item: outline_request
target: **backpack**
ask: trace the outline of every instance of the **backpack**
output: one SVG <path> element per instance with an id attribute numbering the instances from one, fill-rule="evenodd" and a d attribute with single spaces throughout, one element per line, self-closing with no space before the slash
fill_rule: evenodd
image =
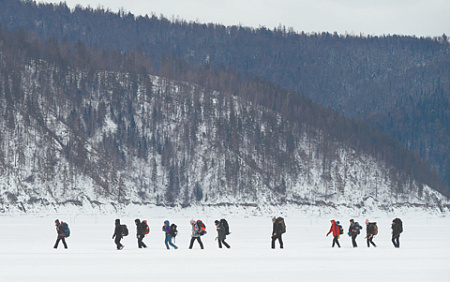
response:
<path id="1" fill-rule="evenodd" d="M 199 232 L 199 233 L 201 236 L 205 234 L 206 234 L 206 227 L 204 223 L 200 220 L 196 220 L 198 221 L 196 222 Z"/>
<path id="2" fill-rule="evenodd" d="M 229 225 L 226 219 L 221 219 L 220 222 L 221 223 L 225 230 L 225 234 L 228 235 L 230 234 L 229 229 Z"/>
<path id="3" fill-rule="evenodd" d="M 70 235 L 70 230 L 68 224 L 65 222 L 61 222 L 61 224 L 63 227 L 63 233 L 64 237 L 69 237 Z"/>
<path id="4" fill-rule="evenodd" d="M 360 234 L 360 231 L 362 228 L 359 224 L 358 222 L 354 222 L 352 229 L 352 233 L 356 234 Z"/>
<path id="5" fill-rule="evenodd" d="M 369 223 L 368 228 L 368 230 L 370 226 L 372 229 L 372 231 L 371 229 L 373 235 L 377 235 L 378 233 L 378 228 L 376 222 L 371 222 L 373 223 Z"/>
<path id="6" fill-rule="evenodd" d="M 150 229 L 147 223 L 147 220 L 143 220 L 141 223 L 142 229 L 144 234 L 149 234 L 150 230 Z"/>
<path id="7" fill-rule="evenodd" d="M 177 225 L 173 224 L 170 225 L 170 230 L 169 234 L 174 238 L 175 238 L 178 232 L 177 229 Z"/>
<path id="8" fill-rule="evenodd" d="M 395 222 L 396 226 L 397 226 L 396 228 L 398 229 L 398 233 L 402 233 L 403 232 L 402 221 L 398 218 L 396 218 L 392 221 Z"/>
<path id="9" fill-rule="evenodd" d="M 122 236 L 128 236 L 129 232 L 127 226 L 123 224 L 124 225 L 120 225 L 121 227 L 122 232 Z"/>
<path id="10" fill-rule="evenodd" d="M 337 225 L 339 229 L 339 235 L 342 235 L 344 232 L 343 227 L 341 225 L 337 224 Z"/>
<path id="11" fill-rule="evenodd" d="M 281 226 L 281 234 L 285 233 L 286 231 L 286 227 L 285 222 L 283 217 L 278 217 L 275 222 L 276 225 L 280 224 Z"/>

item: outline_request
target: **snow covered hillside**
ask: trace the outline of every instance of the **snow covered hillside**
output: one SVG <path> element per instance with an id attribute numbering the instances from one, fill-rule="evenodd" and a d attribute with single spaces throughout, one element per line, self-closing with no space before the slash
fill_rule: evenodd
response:
<path id="1" fill-rule="evenodd" d="M 174 206 L 235 206 L 266 207 L 281 205 L 360 208 L 364 210 L 389 210 L 401 206 L 422 207 L 448 211 L 449 200 L 426 185 L 382 162 L 361 150 L 340 143 L 307 122 L 289 119 L 277 112 L 237 96 L 200 87 L 196 85 L 144 74 L 106 71 L 87 71 L 71 68 L 62 69 L 45 61 L 28 60 L 23 65 L 17 64 L 14 72 L 4 72 L 1 82 L 2 100 L 0 127 L 0 212 L 36 212 L 70 206 L 86 210 L 110 211 L 122 209 L 129 205 Z M 298 111 L 309 110 L 306 106 L 299 104 Z"/>

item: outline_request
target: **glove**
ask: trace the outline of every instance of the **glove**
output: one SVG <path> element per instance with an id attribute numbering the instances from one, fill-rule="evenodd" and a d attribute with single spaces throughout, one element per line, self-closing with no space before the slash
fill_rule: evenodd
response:
<path id="1" fill-rule="evenodd" d="M 328 236 L 330 234 L 328 233 L 325 235 Z"/>

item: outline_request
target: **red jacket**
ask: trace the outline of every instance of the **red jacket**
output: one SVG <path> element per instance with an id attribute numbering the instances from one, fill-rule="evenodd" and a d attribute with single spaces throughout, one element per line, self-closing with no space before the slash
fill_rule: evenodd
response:
<path id="1" fill-rule="evenodd" d="M 332 232 L 333 234 L 333 236 L 338 236 L 339 234 L 339 228 L 337 224 L 336 225 L 335 220 L 332 220 L 332 225 L 329 232 L 328 233 L 328 234 Z"/>

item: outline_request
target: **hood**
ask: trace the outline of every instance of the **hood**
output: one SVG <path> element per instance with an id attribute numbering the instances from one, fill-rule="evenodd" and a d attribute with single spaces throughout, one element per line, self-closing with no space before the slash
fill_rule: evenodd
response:
<path id="1" fill-rule="evenodd" d="M 170 222 L 167 220 L 165 222 L 164 220 L 164 224 L 167 226 L 170 226 Z"/>

